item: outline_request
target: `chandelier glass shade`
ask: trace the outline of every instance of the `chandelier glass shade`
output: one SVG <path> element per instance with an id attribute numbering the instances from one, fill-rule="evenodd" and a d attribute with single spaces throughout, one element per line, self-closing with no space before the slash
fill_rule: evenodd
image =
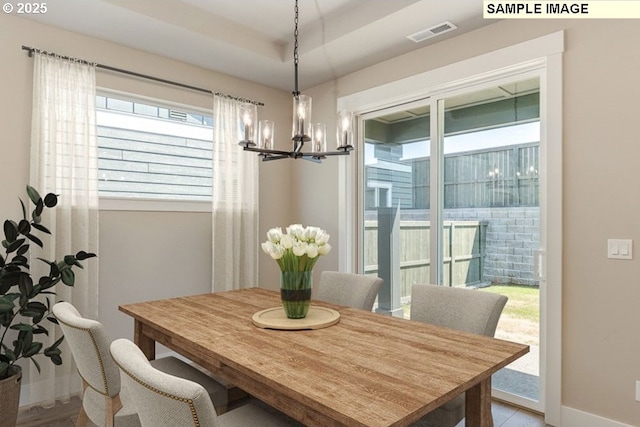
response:
<path id="1" fill-rule="evenodd" d="M 294 79 L 293 104 L 292 131 L 291 137 L 292 149 L 288 151 L 274 149 L 275 123 L 270 120 L 257 120 L 257 105 L 249 103 L 243 104 L 240 109 L 240 121 L 242 128 L 240 144 L 244 150 L 258 153 L 263 161 L 291 158 L 295 159 L 302 158 L 319 162 L 328 156 L 347 155 L 353 150 L 354 126 L 354 116 L 351 112 L 341 111 L 337 120 L 336 144 L 334 150 L 327 150 L 327 127 L 325 123 L 312 123 L 312 100 L 310 96 L 299 94 L 298 85 L 298 0 L 295 0 L 294 56 Z"/>

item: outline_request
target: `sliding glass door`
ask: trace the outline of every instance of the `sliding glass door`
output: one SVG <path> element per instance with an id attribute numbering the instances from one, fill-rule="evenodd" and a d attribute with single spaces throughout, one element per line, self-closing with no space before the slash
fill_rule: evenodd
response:
<path id="1" fill-rule="evenodd" d="M 503 397 L 540 411 L 540 286 L 534 267 L 536 255 L 541 248 L 540 207 L 540 117 L 539 78 L 534 73 L 463 89 L 440 93 L 429 98 L 365 115 L 363 123 L 364 157 L 362 168 L 362 269 L 367 274 L 376 274 L 384 279 L 385 284 L 379 295 L 376 310 L 381 313 L 409 317 L 411 285 L 418 283 L 473 288 L 480 292 L 497 292 L 510 297 L 498 326 L 496 337 L 529 344 L 531 352 L 494 376 L 493 384 Z"/>
<path id="2" fill-rule="evenodd" d="M 539 186 L 540 164 L 540 123 L 539 78 L 533 77 L 523 80 L 507 81 L 475 91 L 466 91 L 442 99 L 444 116 L 442 147 L 442 178 L 438 187 L 442 194 L 441 216 L 443 253 L 442 272 L 442 285 L 472 287 L 484 292 L 492 292 L 507 295 L 509 299 L 500 319 L 495 337 L 530 345 L 530 352 L 493 376 L 493 388 L 535 402 L 539 400 L 539 384 L 540 302 L 539 282 L 534 272 L 535 256 L 540 247 L 540 195 Z"/>

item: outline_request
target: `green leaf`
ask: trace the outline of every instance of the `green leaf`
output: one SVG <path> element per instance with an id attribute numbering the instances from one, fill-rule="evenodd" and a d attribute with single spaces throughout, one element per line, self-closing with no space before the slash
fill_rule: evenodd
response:
<path id="1" fill-rule="evenodd" d="M 33 223 L 32 226 L 33 227 L 42 232 L 47 234 L 51 234 L 50 230 L 41 224 Z"/>
<path id="2" fill-rule="evenodd" d="M 74 256 L 72 255 L 65 255 L 64 258 L 65 265 L 66 264 L 70 266 L 75 264 L 76 262 L 76 260 Z"/>
<path id="3" fill-rule="evenodd" d="M 39 353 L 43 346 L 43 344 L 38 342 L 35 342 L 30 345 L 24 352 L 23 350 L 23 357 L 31 357 Z"/>
<path id="4" fill-rule="evenodd" d="M 26 306 L 27 309 L 41 312 L 45 312 L 49 309 L 48 308 L 44 303 L 37 301 L 30 301 Z"/>
<path id="5" fill-rule="evenodd" d="M 50 193 L 49 193 L 45 196 L 44 201 L 44 203 L 46 207 L 51 208 L 56 206 L 58 202 L 58 198 L 56 194 Z"/>
<path id="6" fill-rule="evenodd" d="M 42 303 L 38 301 L 30 301 L 25 307 L 26 309 L 30 311 L 36 311 L 40 313 L 46 312 L 47 310 L 47 306 Z"/>
<path id="7" fill-rule="evenodd" d="M 54 365 L 62 365 L 63 362 L 61 356 L 58 354 L 54 354 L 49 356 L 51 360 Z"/>
<path id="8" fill-rule="evenodd" d="M 48 336 L 48 332 L 47 329 L 42 326 L 38 325 L 34 327 L 33 331 L 34 335 L 37 334 L 43 334 Z"/>
<path id="9" fill-rule="evenodd" d="M 38 217 L 41 216 L 42 213 L 44 209 L 44 202 L 40 199 L 36 205 L 34 212 Z"/>
<path id="10" fill-rule="evenodd" d="M 13 242 L 17 239 L 18 235 L 19 234 L 17 225 L 12 221 L 10 220 L 5 220 L 4 223 L 4 231 L 5 237 L 8 243 L 12 243 Z"/>
<path id="11" fill-rule="evenodd" d="M 33 290 L 33 281 L 31 277 L 29 275 L 25 274 L 26 275 L 21 275 L 19 279 L 18 286 L 21 294 L 26 296 L 30 298 Z"/>
<path id="12" fill-rule="evenodd" d="M 31 226 L 29 221 L 24 219 L 22 219 L 18 224 L 18 229 L 19 233 L 25 235 L 31 232 Z"/>
<path id="13" fill-rule="evenodd" d="M 84 251 L 79 251 L 76 255 L 76 259 L 80 261 L 94 257 L 96 257 L 96 254 L 94 253 L 88 253 Z"/>
<path id="14" fill-rule="evenodd" d="M 52 294 L 52 292 L 45 291 L 45 290 L 53 287 L 58 283 L 61 281 L 60 277 L 55 278 L 57 279 L 49 280 L 46 284 L 42 284 L 42 289 L 44 290 L 40 293 L 43 294 Z"/>
<path id="15" fill-rule="evenodd" d="M 0 379 L 5 379 L 3 378 L 8 377 L 7 373 L 10 366 L 8 363 L 4 362 L 0 362 Z"/>
<path id="16" fill-rule="evenodd" d="M 43 353 L 45 356 L 49 357 L 52 355 L 59 355 L 61 354 L 61 350 L 59 348 L 55 348 L 49 347 L 50 348 L 46 348 Z"/>
<path id="17" fill-rule="evenodd" d="M 43 318 L 47 311 L 47 307 L 43 304 L 39 302 L 28 302 L 24 308 L 20 310 L 20 314 L 24 316 L 33 318 L 33 323 L 36 324 L 40 322 Z M 34 328 L 31 328 L 32 333 Z"/>
<path id="18" fill-rule="evenodd" d="M 18 249 L 17 254 L 18 255 L 20 256 L 25 254 L 29 249 L 29 244 L 24 244 Z"/>
<path id="19" fill-rule="evenodd" d="M 47 262 L 49 263 L 50 267 L 49 277 L 56 277 L 60 275 L 60 270 L 58 266 L 55 262 L 50 262 L 41 259 L 42 261 Z"/>
<path id="20" fill-rule="evenodd" d="M 17 250 L 24 244 L 25 240 L 26 239 L 17 239 L 10 243 L 9 244 L 6 248 L 6 252 L 9 253 L 13 252 Z"/>
<path id="21" fill-rule="evenodd" d="M 33 358 L 29 359 L 33 362 L 39 374 L 41 372 L 41 368 L 39 364 L 36 360 L 36 359 Z"/>
<path id="22" fill-rule="evenodd" d="M 57 349 L 61 343 L 62 343 L 64 339 L 64 335 L 58 339 L 50 346 L 46 349 L 49 350 Z"/>
<path id="23" fill-rule="evenodd" d="M 27 211 L 24 203 L 21 198 L 20 201 L 23 215 L 23 219 L 27 219 Z"/>
<path id="24" fill-rule="evenodd" d="M 13 352 L 14 352 L 16 358 L 19 357 L 22 352 L 23 345 L 23 341 L 21 340 L 14 340 L 13 344 L 14 346 Z"/>
<path id="25" fill-rule="evenodd" d="M 74 286 L 75 279 L 75 275 L 71 269 L 65 269 L 61 271 L 61 275 L 63 283 L 68 286 Z"/>
<path id="26" fill-rule="evenodd" d="M 14 304 L 12 300 L 10 300 L 4 296 L 0 298 L 0 314 L 10 312 L 12 312 L 14 308 Z"/>
<path id="27" fill-rule="evenodd" d="M 30 240 L 35 243 L 42 248 L 43 246 L 43 244 L 41 240 L 37 237 L 31 234 L 27 234 L 26 237 Z"/>
<path id="28" fill-rule="evenodd" d="M 31 332 L 33 331 L 33 327 L 31 325 L 24 323 L 17 323 L 19 324 L 12 325 L 10 328 L 10 329 L 15 330 L 27 332 Z"/>
<path id="29" fill-rule="evenodd" d="M 5 346 L 4 350 L 6 358 L 11 362 L 14 362 L 16 359 L 15 353 L 12 350 Z"/>
<path id="30" fill-rule="evenodd" d="M 17 265 L 27 266 L 28 264 L 28 259 L 25 257 L 21 255 L 20 255 L 13 257 L 12 263 L 16 264 Z"/>
<path id="31" fill-rule="evenodd" d="M 31 201 L 36 205 L 37 205 L 39 200 L 41 200 L 41 198 L 37 190 L 32 187 L 28 185 L 26 187 L 27 193 Z"/>

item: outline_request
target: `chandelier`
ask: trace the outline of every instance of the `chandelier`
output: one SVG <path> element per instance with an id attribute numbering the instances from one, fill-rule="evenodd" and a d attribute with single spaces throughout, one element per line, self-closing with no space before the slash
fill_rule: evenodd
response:
<path id="1" fill-rule="evenodd" d="M 326 123 L 312 123 L 311 118 L 312 101 L 311 97 L 300 94 L 298 83 L 298 0 L 295 3 L 294 56 L 294 79 L 293 104 L 292 137 L 292 151 L 274 150 L 274 122 L 270 120 L 263 120 L 257 121 L 257 108 L 255 104 L 243 104 L 240 108 L 240 118 L 243 138 L 239 143 L 245 151 L 257 152 L 263 161 L 291 158 L 295 159 L 302 158 L 318 162 L 328 156 L 343 155 L 348 155 L 353 148 L 353 139 L 354 117 L 352 112 L 341 111 L 338 115 L 336 136 L 337 140 L 335 151 L 327 151 L 326 134 Z M 310 151 L 303 151 L 306 142 L 310 145 Z M 258 123 L 257 130 L 254 124 Z"/>

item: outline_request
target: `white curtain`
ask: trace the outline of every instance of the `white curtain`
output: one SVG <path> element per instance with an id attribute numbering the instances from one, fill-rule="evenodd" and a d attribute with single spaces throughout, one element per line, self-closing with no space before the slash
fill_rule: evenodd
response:
<path id="1" fill-rule="evenodd" d="M 44 250 L 40 250 L 36 245 L 31 245 L 31 264 L 34 281 L 46 273 L 49 267 L 36 259 L 59 260 L 66 254 L 74 254 L 81 250 L 98 253 L 98 202 L 97 147 L 95 109 L 95 67 L 84 63 L 36 53 L 34 60 L 30 179 L 30 184 L 39 191 L 42 197 L 47 193 L 52 192 L 59 195 L 57 206 L 43 214 L 43 224 L 49 228 L 52 234 L 43 238 Z M 53 404 L 55 398 L 65 397 L 80 390 L 80 383 L 69 349 L 63 346 L 63 365 L 55 366 L 46 358 L 39 359 L 42 371 L 39 375 L 33 364 L 29 363 L 28 383 L 31 403 Z M 98 319 L 98 257 L 83 261 L 84 270 L 75 268 L 75 286 L 71 288 L 59 282 L 54 289 L 57 294 L 56 301 L 64 300 L 73 304 L 83 316 Z M 48 327 L 50 334 L 45 340 L 45 347 L 53 343 L 61 334 L 58 328 Z"/>
<path id="2" fill-rule="evenodd" d="M 213 233 L 212 292 L 258 286 L 258 253 L 259 249 L 258 234 L 258 157 L 253 153 L 245 153 L 238 144 L 240 140 L 239 102 L 225 97 L 214 96 L 213 181 L 212 227 Z"/>

